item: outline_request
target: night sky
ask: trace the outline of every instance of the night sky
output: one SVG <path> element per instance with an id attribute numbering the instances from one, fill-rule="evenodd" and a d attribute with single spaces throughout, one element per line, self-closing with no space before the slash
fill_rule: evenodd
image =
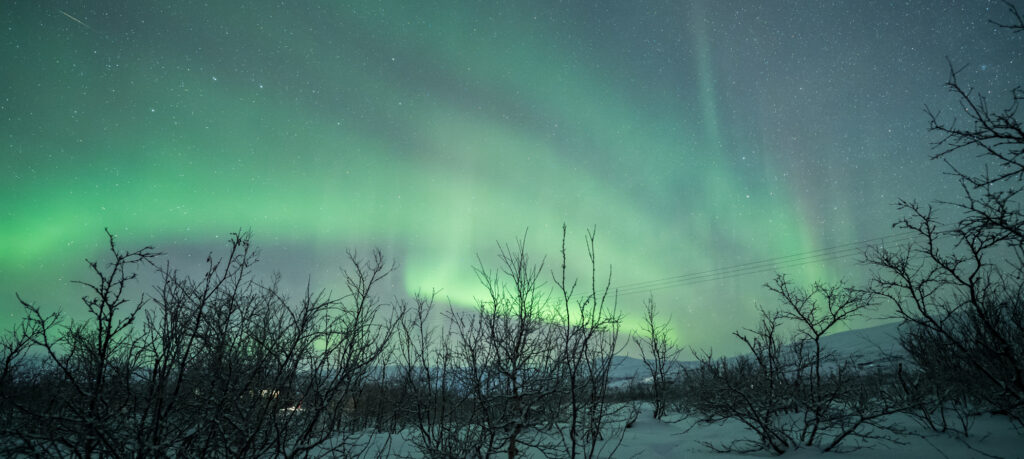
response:
<path id="1" fill-rule="evenodd" d="M 6 1 L 0 11 L 0 322 L 11 325 L 21 313 L 14 294 L 75 315 L 81 290 L 67 281 L 84 276 L 84 258 L 102 256 L 107 226 L 126 248 L 151 244 L 185 267 L 195 266 L 237 229 L 251 229 L 263 252 L 263 269 L 282 271 L 286 283 L 337 288 L 345 249 L 379 247 L 400 264 L 387 295 L 437 289 L 457 306 L 470 306 L 481 293 L 472 269 L 477 255 L 493 266 L 496 240 L 511 241 L 528 229 L 528 246 L 555 267 L 562 222 L 568 224 L 570 260 L 585 277 L 584 229 L 596 224 L 599 272 L 613 264 L 613 285 L 623 287 L 619 302 L 631 327 L 651 286 L 659 307 L 669 314 L 683 344 L 737 350 L 730 331 L 754 324 L 757 304 L 776 304 L 762 285 L 774 275 L 768 268 L 694 278 L 705 282 L 638 283 L 806 253 L 826 255 L 826 262 L 796 255 L 783 270 L 798 280 L 864 280 L 865 267 L 831 247 L 892 235 L 896 198 L 955 198 L 956 186 L 933 160 L 924 105 L 954 113 L 953 99 L 944 92 L 948 59 L 965 67 L 962 78 L 1001 101 L 1024 73 L 1023 35 L 998 30 L 987 20 L 1005 18 L 1006 6 L 994 1 L 808 1 L 330 2 L 208 2 L 135 0 L 122 2 Z"/>

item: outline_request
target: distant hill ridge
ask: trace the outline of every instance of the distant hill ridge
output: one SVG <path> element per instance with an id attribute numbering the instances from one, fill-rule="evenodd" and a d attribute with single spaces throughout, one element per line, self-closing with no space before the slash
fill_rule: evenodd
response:
<path id="1" fill-rule="evenodd" d="M 885 355 L 904 355 L 905 351 L 900 346 L 898 337 L 900 321 L 880 325 L 836 333 L 823 337 L 823 344 L 828 349 L 836 351 L 843 357 L 854 357 L 859 361 L 869 364 L 879 360 Z M 643 380 L 647 371 L 641 359 L 625 356 L 617 356 L 610 378 L 613 386 L 621 386 L 626 384 L 635 377 Z M 695 361 L 680 361 L 679 364 L 684 368 L 694 368 L 699 364 Z"/>

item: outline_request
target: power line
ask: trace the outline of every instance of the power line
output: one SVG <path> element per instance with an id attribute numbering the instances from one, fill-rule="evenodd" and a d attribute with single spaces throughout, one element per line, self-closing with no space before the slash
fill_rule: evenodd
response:
<path id="1" fill-rule="evenodd" d="M 820 249 L 796 253 L 788 255 L 770 258 L 712 270 L 708 271 L 678 275 L 655 280 L 634 282 L 620 285 L 617 288 L 624 289 L 628 289 L 641 284 L 648 284 L 688 277 L 695 275 L 716 271 L 733 269 L 751 265 L 777 262 L 788 258 L 801 257 L 812 254 L 824 252 L 828 252 L 845 247 L 866 245 L 873 241 L 881 241 L 892 238 L 904 238 L 918 234 L 913 231 L 908 231 L 903 233 L 887 236 L 878 237 L 852 242 L 840 244 Z"/>
<path id="2" fill-rule="evenodd" d="M 620 296 L 625 296 L 656 291 L 671 288 L 687 286 L 705 282 L 729 279 L 748 275 L 775 271 L 802 266 L 809 264 L 836 260 L 860 254 L 859 248 L 854 248 L 843 251 L 816 257 L 809 260 L 793 260 L 780 264 L 749 267 L 740 270 L 715 273 L 674 282 L 662 285 L 653 286 L 649 288 L 636 288 L 632 290 L 619 292 Z"/>
<path id="3" fill-rule="evenodd" d="M 790 267 L 794 267 L 853 256 L 860 253 L 860 247 L 828 253 L 815 255 L 810 257 L 797 259 L 776 263 L 767 263 L 731 269 L 724 269 L 696 274 L 689 277 L 656 284 L 628 288 L 619 290 L 620 295 L 627 295 L 698 283 L 713 280 L 720 280 Z"/>
<path id="4" fill-rule="evenodd" d="M 690 273 L 653 280 L 629 283 L 618 286 L 619 295 L 625 296 L 671 288 L 686 286 L 704 282 L 728 279 L 753 274 L 772 271 L 845 258 L 862 253 L 863 249 L 875 243 L 875 245 L 886 242 L 897 243 L 907 242 L 915 238 L 919 233 L 912 231 L 841 244 L 820 249 L 802 252 L 710 270 Z"/>

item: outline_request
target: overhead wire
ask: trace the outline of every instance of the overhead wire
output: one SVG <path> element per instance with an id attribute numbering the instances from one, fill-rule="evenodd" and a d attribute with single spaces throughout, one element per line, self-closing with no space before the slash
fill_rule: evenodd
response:
<path id="1" fill-rule="evenodd" d="M 885 243 L 902 243 L 911 241 L 918 236 L 917 232 L 910 231 L 901 233 L 834 245 L 829 247 L 734 265 L 710 270 L 688 273 L 654 280 L 633 282 L 616 286 L 619 296 L 626 296 L 672 288 L 676 288 L 705 282 L 729 279 L 742 276 L 791 268 L 845 258 L 860 254 L 868 247 Z"/>

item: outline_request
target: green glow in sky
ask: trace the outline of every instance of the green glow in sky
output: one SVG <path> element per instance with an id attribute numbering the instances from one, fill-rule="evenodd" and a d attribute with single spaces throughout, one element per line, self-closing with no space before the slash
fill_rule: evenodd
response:
<path id="1" fill-rule="evenodd" d="M 106 226 L 127 245 L 151 244 L 175 257 L 200 256 L 231 231 L 250 227 L 266 252 L 267 268 L 332 282 L 346 247 L 380 246 L 401 263 L 395 286 L 402 294 L 438 288 L 457 305 L 471 305 L 480 292 L 472 268 L 478 255 L 492 261 L 495 240 L 511 241 L 529 228 L 529 246 L 554 261 L 563 221 L 569 225 L 572 262 L 584 274 L 583 230 L 597 225 L 599 265 L 614 265 L 614 286 L 740 264 L 888 234 L 896 196 L 935 194 L 931 179 L 899 177 L 899 168 L 928 155 L 918 108 L 941 89 L 942 42 L 923 53 L 875 45 L 905 39 L 896 23 L 874 35 L 858 33 L 873 18 L 861 12 L 804 20 L 824 11 L 777 4 L 777 10 L 741 2 L 532 3 L 330 2 L 285 6 L 269 2 L 139 2 L 114 5 L 110 2 L 13 2 L 2 15 L 3 98 L 0 102 L 4 188 L 0 200 L 0 310 L 9 321 L 19 313 L 13 294 L 70 308 L 76 296 L 66 281 L 81 273 L 81 259 L 100 255 Z M 751 323 L 755 302 L 772 303 L 761 287 L 771 272 L 653 292 L 686 344 L 731 348 L 728 332 Z M 850 259 L 792 268 L 798 280 L 856 278 Z M 631 322 L 644 294 L 619 300 Z M 904 57 L 904 68 L 867 69 Z M 937 84 L 923 90 L 920 75 Z"/>

